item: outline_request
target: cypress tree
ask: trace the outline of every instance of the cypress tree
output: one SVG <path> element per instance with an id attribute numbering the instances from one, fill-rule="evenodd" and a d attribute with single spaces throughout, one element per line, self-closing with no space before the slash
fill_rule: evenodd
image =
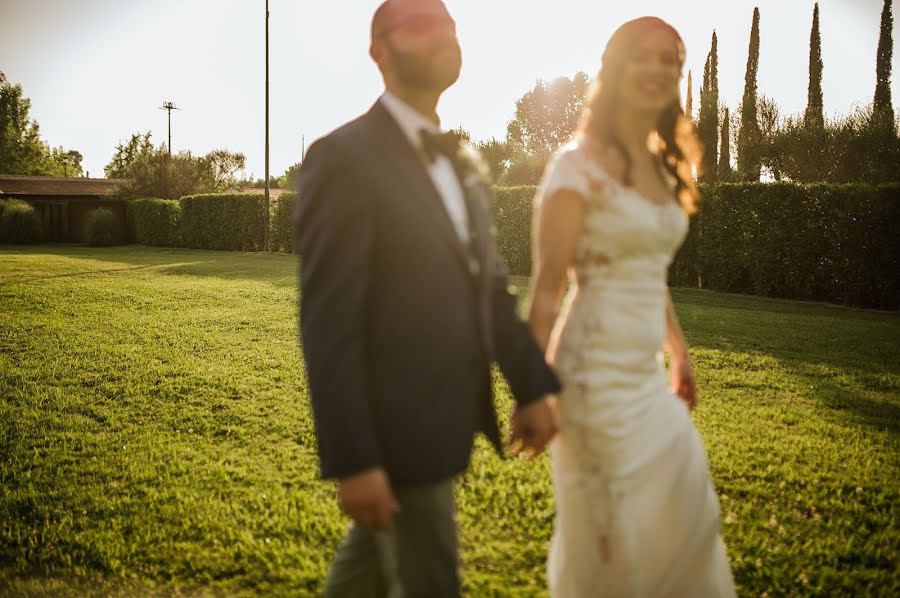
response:
<path id="1" fill-rule="evenodd" d="M 805 116 L 805 123 L 809 128 L 820 129 L 824 126 L 822 80 L 823 65 L 821 51 L 821 42 L 819 22 L 819 6 L 817 2 L 814 8 L 812 28 L 810 38 L 809 68 L 808 101 Z"/>
<path id="2" fill-rule="evenodd" d="M 689 69 L 687 80 L 687 89 L 686 96 L 685 113 L 689 118 L 693 119 L 692 108 L 693 101 L 692 84 L 692 73 Z"/>
<path id="3" fill-rule="evenodd" d="M 725 107 L 724 112 L 724 116 L 721 128 L 721 133 L 719 157 L 717 176 L 720 181 L 726 181 L 730 180 L 732 171 L 731 166 L 730 137 L 730 114 L 729 109 Z"/>
<path id="4" fill-rule="evenodd" d="M 758 7 L 754 7 L 745 77 L 745 86 L 741 106 L 741 123 L 738 135 L 738 170 L 741 180 L 755 182 L 759 181 L 761 168 L 760 151 L 760 133 L 757 115 L 758 73 L 760 42 L 759 28 L 760 24 L 760 13 Z"/>
<path id="5" fill-rule="evenodd" d="M 708 181 L 716 181 L 718 132 L 718 81 L 717 36 L 715 30 L 712 36 L 711 49 L 706 61 L 700 99 L 700 111 L 698 119 L 698 133 L 704 147 L 704 155 L 701 167 L 701 179 Z"/>
<path id="6" fill-rule="evenodd" d="M 892 32 L 893 21 L 892 14 L 891 0 L 885 0 L 881 18 L 881 25 L 877 52 L 876 85 L 873 107 L 874 114 L 886 120 L 893 126 L 894 122 L 894 115 L 892 103 L 890 86 L 892 53 L 893 49 Z"/>

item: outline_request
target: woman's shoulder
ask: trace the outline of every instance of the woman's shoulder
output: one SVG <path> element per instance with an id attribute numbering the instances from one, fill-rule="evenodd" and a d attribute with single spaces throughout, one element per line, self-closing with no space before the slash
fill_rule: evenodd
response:
<path id="1" fill-rule="evenodd" d="M 538 196 L 545 198 L 553 195 L 561 190 L 573 191 L 586 198 L 596 195 L 608 182 L 609 178 L 602 166 L 594 162 L 584 139 L 576 137 L 558 148 L 551 157 L 540 186 Z"/>
<path id="2" fill-rule="evenodd" d="M 617 149 L 613 146 L 600 147 L 589 139 L 579 136 L 558 149 L 557 156 L 560 161 L 580 170 L 594 181 L 614 181 L 617 175 L 623 166 L 621 155 Z"/>
<path id="3" fill-rule="evenodd" d="M 587 166 L 587 155 L 585 151 L 584 142 L 581 138 L 575 137 L 558 148 L 551 157 L 551 163 L 560 166 L 575 168 L 583 168 Z"/>

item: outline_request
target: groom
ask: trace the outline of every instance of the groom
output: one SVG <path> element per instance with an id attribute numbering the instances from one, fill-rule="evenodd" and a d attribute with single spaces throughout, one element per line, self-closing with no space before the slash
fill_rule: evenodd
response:
<path id="1" fill-rule="evenodd" d="M 512 419 L 511 441 L 535 454 L 543 449 L 557 431 L 547 399 L 560 385 L 516 313 L 516 300 L 507 290 L 506 270 L 496 255 L 490 186 L 484 182 L 479 159 L 455 137 L 441 132 L 436 109 L 440 95 L 458 79 L 462 62 L 454 21 L 441 0 L 387 0 L 373 17 L 370 52 L 384 79 L 386 91 L 368 113 L 314 143 L 299 173 L 295 228 L 296 248 L 302 259 L 300 289 L 301 340 L 306 364 L 323 478 L 337 479 L 340 505 L 355 523 L 337 552 L 326 583 L 325 596 L 395 596 L 440 598 L 459 596 L 453 479 L 468 467 L 474 434 L 481 430 L 500 452 L 501 440 L 491 395 L 491 363 L 497 361 L 518 403 Z"/>

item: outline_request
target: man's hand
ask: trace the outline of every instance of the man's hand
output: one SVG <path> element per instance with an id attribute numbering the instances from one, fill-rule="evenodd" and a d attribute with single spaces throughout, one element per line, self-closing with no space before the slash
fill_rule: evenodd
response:
<path id="1" fill-rule="evenodd" d="M 383 469 L 376 468 L 342 479 L 338 481 L 338 490 L 340 505 L 343 511 L 349 515 L 358 525 L 372 529 L 386 530 L 390 528 L 394 514 L 399 511 L 399 506 L 391 490 L 386 473 Z"/>
<path id="2" fill-rule="evenodd" d="M 550 397 L 544 397 L 524 407 L 517 407 L 512 416 L 511 429 L 508 442 L 514 455 L 518 455 L 527 449 L 529 453 L 529 458 L 533 458 L 540 454 L 557 433 L 558 426 Z"/>

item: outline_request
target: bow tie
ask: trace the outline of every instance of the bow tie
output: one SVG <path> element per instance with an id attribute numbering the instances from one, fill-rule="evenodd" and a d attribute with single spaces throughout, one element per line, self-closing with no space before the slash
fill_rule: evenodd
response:
<path id="1" fill-rule="evenodd" d="M 456 158 L 460 145 L 460 138 L 458 134 L 454 132 L 438 133 L 433 133 L 422 129 L 420 133 L 422 148 L 429 162 L 432 163 L 440 156 L 445 156 L 455 163 Z"/>

